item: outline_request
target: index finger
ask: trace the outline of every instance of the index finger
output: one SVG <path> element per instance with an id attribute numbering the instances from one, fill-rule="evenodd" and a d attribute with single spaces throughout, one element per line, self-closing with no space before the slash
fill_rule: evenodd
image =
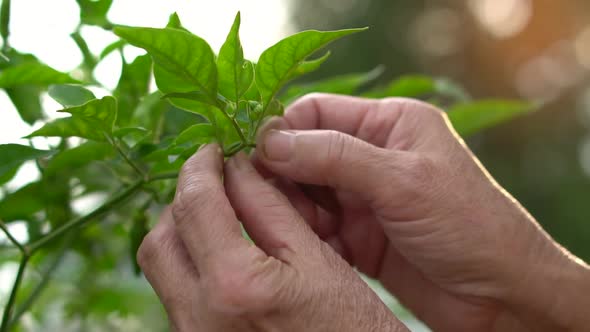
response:
<path id="1" fill-rule="evenodd" d="M 227 197 L 222 183 L 223 155 L 218 145 L 213 144 L 204 147 L 189 159 L 184 165 L 180 174 L 172 211 L 178 233 L 199 271 L 205 271 L 211 262 L 218 258 L 227 255 L 228 251 L 239 250 L 249 247 L 248 242 L 244 239 L 239 222 Z"/>
<path id="2" fill-rule="evenodd" d="M 403 109 L 404 99 L 399 99 L 399 103 L 392 102 L 392 98 L 385 103 L 381 100 L 330 94 L 311 94 L 301 98 L 288 107 L 283 118 L 289 128 L 279 128 L 283 129 L 306 130 L 316 129 L 337 131 L 354 136 L 375 145 L 380 146 L 384 145 L 388 134 L 399 118 Z"/>

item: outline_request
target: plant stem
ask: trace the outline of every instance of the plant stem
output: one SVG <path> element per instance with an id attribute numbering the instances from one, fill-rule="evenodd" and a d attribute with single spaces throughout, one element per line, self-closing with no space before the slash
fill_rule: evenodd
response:
<path id="1" fill-rule="evenodd" d="M 11 5 L 11 0 L 2 0 L 2 4 L 0 8 L 0 34 L 2 38 L 3 42 L 3 50 L 5 51 L 10 49 L 8 38 L 10 33 L 9 28 L 10 21 Z"/>
<path id="2" fill-rule="evenodd" d="M 115 195 L 109 200 L 92 212 L 86 215 L 71 221 L 57 228 L 50 233 L 44 236 L 40 239 L 28 245 L 30 253 L 34 253 L 39 249 L 69 231 L 86 223 L 92 219 L 97 217 L 107 212 L 140 189 L 145 182 L 143 179 L 137 181 L 122 191 Z"/>
<path id="3" fill-rule="evenodd" d="M 61 246 L 56 257 L 55 258 L 44 273 L 43 273 L 41 281 L 39 283 L 24 302 L 17 310 L 11 319 L 9 325 L 11 327 L 15 325 L 24 313 L 28 311 L 41 294 L 48 284 L 54 272 L 59 266 L 63 259 L 73 239 L 75 238 L 74 233 L 70 233 Z"/>
<path id="4" fill-rule="evenodd" d="M 111 145 L 115 148 L 118 153 L 133 170 L 143 179 L 147 179 L 147 175 L 134 161 L 130 159 L 127 155 L 122 149 L 118 141 L 110 137 L 109 136 L 109 141 Z"/>
<path id="5" fill-rule="evenodd" d="M 15 303 L 17 294 L 21 283 L 24 276 L 25 269 L 30 257 L 31 256 L 23 254 L 21 260 L 15 281 L 12 288 L 9 299 L 5 307 L 3 315 L 2 322 L 0 326 L 0 332 L 7 332 L 9 327 L 10 316 Z"/>
<path id="6" fill-rule="evenodd" d="M 23 255 L 27 255 L 27 252 L 25 247 L 18 241 L 14 237 L 9 231 L 7 227 L 4 223 L 4 222 L 0 220 L 0 229 L 5 233 L 7 237 L 20 251 Z"/>

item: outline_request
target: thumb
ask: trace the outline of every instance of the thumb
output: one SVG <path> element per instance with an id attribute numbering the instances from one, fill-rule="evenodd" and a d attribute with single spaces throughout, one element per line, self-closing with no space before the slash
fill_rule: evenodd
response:
<path id="1" fill-rule="evenodd" d="M 357 193 L 368 201 L 374 201 L 382 197 L 386 192 L 391 193 L 391 187 L 404 180 L 403 175 L 411 161 L 412 155 L 407 152 L 383 149 L 347 134 L 330 130 L 296 130 L 265 128 L 258 138 L 258 147 L 256 157 L 260 163 L 274 174 L 279 175 L 300 183 L 331 187 L 335 189 Z"/>

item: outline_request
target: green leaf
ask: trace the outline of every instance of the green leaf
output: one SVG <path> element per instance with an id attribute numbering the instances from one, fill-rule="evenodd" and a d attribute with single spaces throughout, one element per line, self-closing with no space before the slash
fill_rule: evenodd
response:
<path id="1" fill-rule="evenodd" d="M 26 161 L 35 159 L 47 156 L 53 153 L 53 151 L 45 150 L 40 150 L 27 146 L 15 144 L 5 144 L 0 146 L 0 154 L 2 161 L 0 164 L 0 179 L 4 179 L 6 181 L 0 183 L 5 183 L 13 177 L 7 175 L 11 174 L 14 176 L 14 170 L 21 166 Z"/>
<path id="2" fill-rule="evenodd" d="M 77 85 L 53 85 L 48 88 L 48 93 L 52 98 L 65 107 L 69 107 L 78 106 L 86 103 L 91 100 L 96 99 L 95 95 L 90 91 L 81 86 Z"/>
<path id="3" fill-rule="evenodd" d="M 201 91 L 210 98 L 214 104 L 217 96 L 217 72 L 214 53 L 209 45 L 202 39 L 185 31 L 171 28 L 160 29 L 148 28 L 117 27 L 115 33 L 133 45 L 145 49 L 154 59 L 157 65 L 161 67 L 160 75 L 163 71 L 167 72 L 166 81 L 158 80 L 159 72 L 155 71 L 158 87 L 165 93 L 178 92 Z M 175 83 L 183 83 L 177 87 L 167 84 L 170 77 L 176 77 Z"/>
<path id="4" fill-rule="evenodd" d="M 109 95 L 100 99 L 95 99 L 90 101 L 83 105 L 64 109 L 59 111 L 69 113 L 74 116 L 86 119 L 87 121 L 95 124 L 106 133 L 111 134 L 117 115 L 117 100 Z"/>
<path id="5" fill-rule="evenodd" d="M 148 94 L 152 68 L 152 61 L 149 55 L 144 55 L 136 57 L 130 65 L 123 61 L 121 77 L 113 95 L 118 101 L 118 111 L 117 124 L 127 126 L 130 122 L 134 114 L 135 110 L 141 101 L 141 98 Z"/>
<path id="6" fill-rule="evenodd" d="M 9 0 L 2 0 L 2 4 L 0 8 L 0 35 L 5 43 L 6 43 L 9 35 L 9 28 L 11 9 L 11 1 Z"/>
<path id="7" fill-rule="evenodd" d="M 330 56 L 332 52 L 328 52 L 322 56 L 316 59 L 302 62 L 291 74 L 287 79 L 288 81 L 317 70 Z"/>
<path id="8" fill-rule="evenodd" d="M 244 59 L 243 50 L 239 36 L 240 21 L 241 23 L 240 13 L 238 12 L 228 36 L 221 48 L 217 60 L 217 66 L 219 81 L 219 92 L 227 98 L 237 103 L 244 93 L 248 90 L 252 83 L 254 78 L 254 69 L 252 63 Z"/>
<path id="9" fill-rule="evenodd" d="M 110 27 L 110 24 L 107 18 L 107 14 L 112 4 L 112 0 L 76 0 L 80 8 L 80 19 L 82 24 L 93 25 L 104 27 Z"/>
<path id="10" fill-rule="evenodd" d="M 27 136 L 27 138 L 39 136 L 47 136 L 68 137 L 75 136 L 100 141 L 105 140 L 104 134 L 112 134 L 113 127 L 117 114 L 117 103 L 115 98 L 107 96 L 101 99 L 95 99 L 90 101 L 83 105 L 64 109 L 60 111 L 72 114 L 70 118 L 61 118 L 47 124 L 38 130 Z"/>
<path id="11" fill-rule="evenodd" d="M 174 145 L 181 145 L 185 143 L 189 142 L 193 144 L 204 144 L 212 142 L 215 138 L 215 131 L 214 127 L 210 124 L 206 123 L 197 124 L 190 127 L 184 131 L 178 136 L 174 142 Z"/>
<path id="12" fill-rule="evenodd" d="M 455 129 L 460 135 L 465 137 L 473 134 L 488 128 L 508 121 L 516 117 L 536 110 L 537 106 L 527 102 L 511 100 L 482 100 L 469 103 L 458 104 L 449 109 L 448 114 L 449 118 Z"/>
<path id="13" fill-rule="evenodd" d="M 169 20 L 166 26 L 167 28 L 171 28 L 183 30 L 189 32 L 182 24 L 180 18 L 176 12 L 175 12 L 170 15 Z"/>
<path id="14" fill-rule="evenodd" d="M 28 85 L 47 86 L 53 84 L 80 83 L 67 74 L 58 71 L 46 65 L 36 62 L 25 62 L 20 64 L 7 68 L 0 73 L 0 88 L 7 88 L 24 85 Z"/>
<path id="15" fill-rule="evenodd" d="M 115 137 L 122 138 L 130 135 L 143 136 L 147 135 L 149 132 L 147 129 L 139 127 L 124 127 L 126 128 L 121 128 L 117 129 L 113 132 L 113 136 Z"/>
<path id="16" fill-rule="evenodd" d="M 20 188 L 16 191 L 11 193 L 4 197 L 4 199 L 0 201 L 0 221 L 9 222 L 17 220 L 26 219 L 35 213 L 41 210 L 45 207 L 45 202 L 43 192 L 43 185 L 39 182 L 34 182 Z"/>
<path id="17" fill-rule="evenodd" d="M 350 95 L 355 95 L 360 88 L 376 80 L 384 71 L 383 67 L 380 66 L 366 73 L 357 73 L 342 75 L 315 82 L 308 83 L 301 85 L 295 85 L 291 86 L 280 96 L 280 100 L 287 104 L 289 104 L 297 98 L 310 93 L 316 92 L 337 94 Z"/>
<path id="18" fill-rule="evenodd" d="M 95 68 L 97 64 L 97 60 L 94 54 L 90 50 L 88 45 L 86 41 L 79 32 L 73 32 L 70 36 L 74 41 L 78 47 L 82 54 L 83 58 L 83 69 L 90 72 Z"/>
<path id="19" fill-rule="evenodd" d="M 41 88 L 37 86 L 29 85 L 22 85 L 4 89 L 17 110 L 20 116 L 26 123 L 31 124 L 35 123 L 38 120 L 43 119 L 44 115 L 40 100 Z"/>
<path id="20" fill-rule="evenodd" d="M 87 121 L 86 119 L 77 117 L 70 117 L 66 118 L 61 118 L 45 124 L 44 126 L 25 137 L 25 138 L 40 137 L 38 136 L 49 137 L 80 137 L 97 141 L 105 141 L 104 132 L 95 127 L 93 123 Z"/>
<path id="21" fill-rule="evenodd" d="M 455 101 L 468 101 L 470 98 L 464 90 L 460 86 L 448 79 L 436 78 L 423 75 L 410 75 L 403 76 L 394 80 L 386 86 L 365 93 L 364 96 L 374 98 L 399 97 L 417 98 L 424 97 L 428 97 L 434 95 L 450 98 Z"/>
<path id="22" fill-rule="evenodd" d="M 316 30 L 302 32 L 286 38 L 276 44 L 263 52 L 256 66 L 256 82 L 265 108 L 274 97 L 289 80 L 293 78 L 302 65 L 305 68 L 312 68 L 317 64 L 317 60 L 311 64 L 305 62 L 308 57 L 335 40 L 351 34 L 365 30 L 366 29 L 352 29 L 346 30 L 321 32 Z"/>
<path id="23" fill-rule="evenodd" d="M 110 144 L 101 142 L 94 142 L 87 142 L 71 149 L 63 150 L 52 158 L 47 164 L 45 171 L 46 176 L 50 176 L 64 170 L 77 170 L 87 165 L 92 162 L 101 161 L 114 156 L 114 152 L 113 148 Z"/>

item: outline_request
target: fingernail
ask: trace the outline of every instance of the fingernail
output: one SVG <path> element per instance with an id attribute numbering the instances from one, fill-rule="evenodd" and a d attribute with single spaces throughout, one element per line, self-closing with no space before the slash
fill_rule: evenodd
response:
<path id="1" fill-rule="evenodd" d="M 280 161 L 286 161 L 290 159 L 294 149 L 295 138 L 295 134 L 287 131 L 279 130 L 269 130 L 264 139 L 264 145 L 263 149 L 265 155 L 269 160 Z"/>

